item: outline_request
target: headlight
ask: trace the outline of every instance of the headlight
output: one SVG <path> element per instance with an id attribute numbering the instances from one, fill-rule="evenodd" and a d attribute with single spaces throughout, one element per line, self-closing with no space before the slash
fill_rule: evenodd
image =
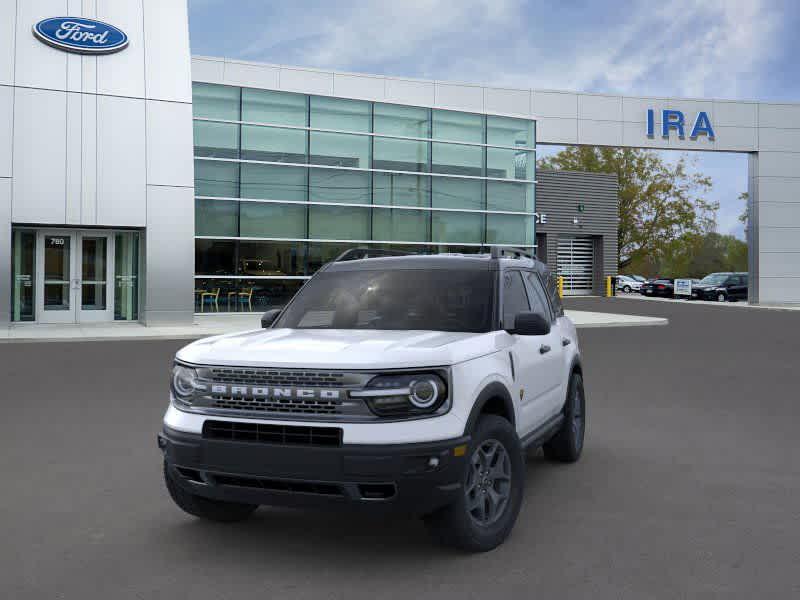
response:
<path id="1" fill-rule="evenodd" d="M 179 401 L 185 404 L 191 404 L 194 393 L 203 387 L 199 383 L 197 373 L 195 369 L 181 364 L 176 363 L 173 368 L 172 372 L 171 387 L 174 398 Z"/>
<path id="2" fill-rule="evenodd" d="M 379 375 L 370 380 L 365 389 L 350 392 L 350 397 L 364 399 L 372 412 L 380 416 L 393 417 L 412 417 L 445 412 L 449 407 L 448 390 L 443 377 L 435 373 L 419 373 L 405 374 Z"/>

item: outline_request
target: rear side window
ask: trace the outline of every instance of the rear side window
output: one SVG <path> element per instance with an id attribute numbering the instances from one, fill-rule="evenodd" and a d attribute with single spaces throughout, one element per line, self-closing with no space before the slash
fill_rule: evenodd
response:
<path id="1" fill-rule="evenodd" d="M 552 308 L 554 315 L 556 318 L 564 316 L 563 306 L 558 291 L 558 284 L 556 274 L 549 272 L 544 278 L 545 290 L 550 300 L 550 304 Z"/>
<path id="2" fill-rule="evenodd" d="M 529 294 L 530 303 L 531 307 L 531 311 L 541 315 L 545 320 L 550 321 L 554 319 L 544 290 L 537 274 L 533 272 L 526 272 L 524 276 Z"/>
<path id="3" fill-rule="evenodd" d="M 529 311 L 530 307 L 521 276 L 520 271 L 509 271 L 504 273 L 503 278 L 503 328 L 513 328 L 516 314 Z"/>

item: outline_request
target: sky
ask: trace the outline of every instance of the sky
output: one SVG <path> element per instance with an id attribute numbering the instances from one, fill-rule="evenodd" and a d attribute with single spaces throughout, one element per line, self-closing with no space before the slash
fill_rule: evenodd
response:
<path id="1" fill-rule="evenodd" d="M 349 71 L 516 87 L 643 95 L 777 101 L 800 101 L 800 66 L 796 63 L 800 44 L 800 3 L 796 0 L 632 0 L 602 2 L 586 0 L 409 0 L 379 1 L 297 0 L 290 2 L 254 0 L 189 0 L 192 54 Z M 712 177 L 714 187 L 708 199 L 719 202 L 718 231 L 744 237 L 738 218 L 743 206 L 737 195 L 746 189 L 747 163 L 746 154 L 694 153 L 695 169 Z M 541 147 L 541 155 L 557 149 Z"/>

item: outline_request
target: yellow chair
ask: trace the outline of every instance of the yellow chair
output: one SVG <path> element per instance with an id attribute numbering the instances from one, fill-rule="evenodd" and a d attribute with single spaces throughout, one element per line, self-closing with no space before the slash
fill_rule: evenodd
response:
<path id="1" fill-rule="evenodd" d="M 211 291 L 202 292 L 200 296 L 200 312 L 204 312 L 204 307 L 206 303 L 210 304 L 214 306 L 216 312 L 219 312 L 218 300 L 220 292 L 220 288 L 215 288 Z"/>
<path id="2" fill-rule="evenodd" d="M 242 305 L 246 303 L 248 307 L 248 311 L 251 312 L 253 311 L 252 304 L 252 300 L 254 288 L 253 287 L 249 288 L 245 288 L 238 293 L 238 297 L 237 308 Z"/>

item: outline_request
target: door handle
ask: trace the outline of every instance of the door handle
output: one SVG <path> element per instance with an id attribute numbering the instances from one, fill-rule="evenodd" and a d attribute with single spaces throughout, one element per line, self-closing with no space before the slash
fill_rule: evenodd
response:
<path id="1" fill-rule="evenodd" d="M 543 344 L 544 345 L 541 345 L 539 350 L 540 354 L 545 354 L 551 350 L 551 347 Z"/>
<path id="2" fill-rule="evenodd" d="M 571 344 L 571 340 L 568 338 L 562 338 L 562 346 L 566 347 L 567 346 Z"/>

